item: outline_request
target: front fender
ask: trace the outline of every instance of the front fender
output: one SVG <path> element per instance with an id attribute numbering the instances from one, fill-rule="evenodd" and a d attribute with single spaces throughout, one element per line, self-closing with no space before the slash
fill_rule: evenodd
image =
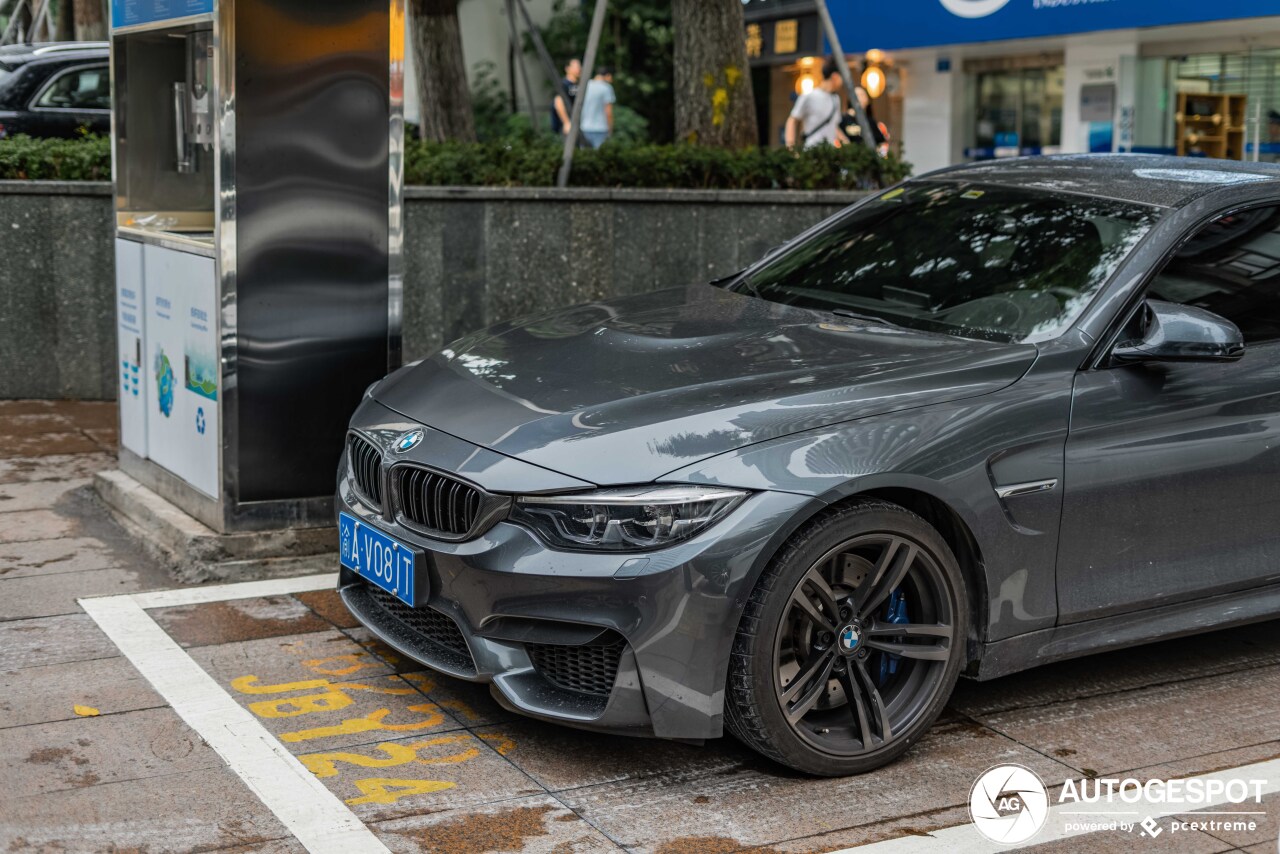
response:
<path id="1" fill-rule="evenodd" d="M 1002 500 L 996 495 L 996 487 L 1040 480 L 1061 480 L 1070 403 L 1070 374 L 1049 370 L 992 395 L 860 420 L 739 449 L 672 473 L 661 480 L 792 492 L 814 498 L 820 507 L 873 491 L 904 489 L 927 495 L 949 507 L 969 528 L 983 557 L 981 588 L 988 592 L 989 625 L 979 627 L 979 637 L 997 640 L 1053 626 L 1057 620 L 1056 563 L 1062 489 Z"/>

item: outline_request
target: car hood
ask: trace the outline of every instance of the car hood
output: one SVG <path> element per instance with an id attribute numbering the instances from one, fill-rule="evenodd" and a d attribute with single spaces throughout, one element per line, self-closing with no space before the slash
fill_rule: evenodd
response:
<path id="1" fill-rule="evenodd" d="M 1038 353 L 1034 346 L 990 343 L 846 321 L 826 313 L 794 308 L 703 285 L 584 305 L 501 325 L 460 340 L 436 356 L 391 375 L 375 392 L 377 401 L 413 420 L 506 455 L 600 485 L 646 482 L 703 459 L 751 444 L 859 418 L 991 393 L 1018 380 Z"/>

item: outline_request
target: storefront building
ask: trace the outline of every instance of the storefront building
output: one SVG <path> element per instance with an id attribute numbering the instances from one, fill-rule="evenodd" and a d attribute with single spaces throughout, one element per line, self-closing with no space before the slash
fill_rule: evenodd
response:
<path id="1" fill-rule="evenodd" d="M 829 51 L 814 0 L 743 0 L 747 53 L 752 69 L 752 79 L 757 105 L 760 145 L 782 146 L 784 126 L 798 96 L 820 84 L 823 59 Z M 873 101 L 873 112 L 895 138 L 900 124 L 902 103 L 898 75 L 890 63 L 877 65 L 885 71 L 885 85 Z M 850 56 L 855 76 L 860 76 L 865 68 L 865 56 Z M 838 0 L 828 0 L 833 9 Z"/>
<path id="2" fill-rule="evenodd" d="M 745 36 L 748 59 L 751 65 L 753 89 L 756 97 L 760 144 L 780 146 L 782 142 L 782 128 L 798 94 L 815 85 L 820 71 L 824 40 L 813 0 L 744 0 Z"/>
<path id="3" fill-rule="evenodd" d="M 917 174 L 954 163 L 1019 155 L 1105 151 L 1161 153 L 1262 161 L 1280 161 L 1280 4 L 1274 0 L 922 0 L 892 3 L 833 2 L 828 3 L 847 52 L 883 51 L 901 102 L 899 143 Z"/>

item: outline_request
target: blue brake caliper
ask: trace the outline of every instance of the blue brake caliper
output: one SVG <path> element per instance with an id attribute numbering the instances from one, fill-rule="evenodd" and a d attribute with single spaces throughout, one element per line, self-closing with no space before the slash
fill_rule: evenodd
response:
<path id="1" fill-rule="evenodd" d="M 886 623 L 895 624 L 905 624 L 909 622 L 906 600 L 900 589 L 895 589 L 891 594 L 885 608 L 883 619 Z M 879 670 L 877 682 L 879 687 L 883 687 L 888 681 L 890 677 L 897 673 L 901 659 L 899 655 L 889 654 L 880 654 L 879 659 Z"/>

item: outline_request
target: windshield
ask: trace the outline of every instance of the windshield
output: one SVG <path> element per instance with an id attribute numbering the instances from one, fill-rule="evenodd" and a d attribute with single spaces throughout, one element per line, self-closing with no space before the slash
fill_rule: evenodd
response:
<path id="1" fill-rule="evenodd" d="M 1072 324 L 1119 264 L 1158 219 L 1158 210 L 1115 201 L 1007 187 L 939 182 L 914 182 L 882 194 L 733 285 L 732 290 L 780 303 L 853 315 L 919 330 L 1004 342 L 1037 342 L 1055 337 Z"/>

